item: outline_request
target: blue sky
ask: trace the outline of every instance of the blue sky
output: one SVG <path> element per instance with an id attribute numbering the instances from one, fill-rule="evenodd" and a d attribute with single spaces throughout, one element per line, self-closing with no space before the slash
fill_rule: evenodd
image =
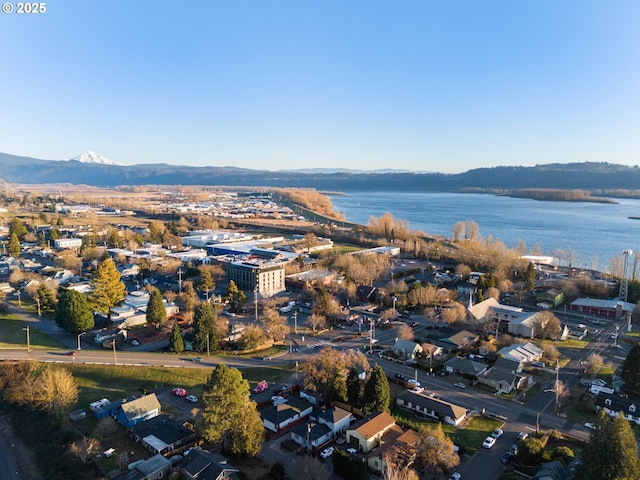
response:
<path id="1" fill-rule="evenodd" d="M 0 152 L 46 159 L 69 159 L 89 149 L 118 162 L 224 166 L 274 170 L 300 168 L 405 169 L 419 171 L 459 172 L 478 167 L 595 161 L 634 165 L 640 163 L 640 2 L 575 0 L 363 1 L 192 0 L 188 2 L 137 0 L 47 1 L 45 14 L 0 14 Z"/>

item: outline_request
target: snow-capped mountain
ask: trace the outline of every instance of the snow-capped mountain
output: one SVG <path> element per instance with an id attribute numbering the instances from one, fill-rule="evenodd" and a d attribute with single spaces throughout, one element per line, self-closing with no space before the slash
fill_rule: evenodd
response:
<path id="1" fill-rule="evenodd" d="M 106 165 L 110 165 L 125 166 L 125 164 L 120 162 L 115 161 L 102 156 L 94 152 L 90 151 L 85 151 L 85 152 L 71 159 L 69 159 L 83 163 L 90 163 Z"/>

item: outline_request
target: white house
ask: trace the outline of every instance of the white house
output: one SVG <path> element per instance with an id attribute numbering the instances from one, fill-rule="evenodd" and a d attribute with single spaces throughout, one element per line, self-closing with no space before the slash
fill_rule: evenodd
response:
<path id="1" fill-rule="evenodd" d="M 262 410 L 261 415 L 263 420 L 263 424 L 265 428 L 273 432 L 278 432 L 287 426 L 298 421 L 303 418 L 309 416 L 313 409 L 313 405 L 303 400 L 300 400 L 294 397 L 290 397 L 287 403 L 272 406 Z"/>

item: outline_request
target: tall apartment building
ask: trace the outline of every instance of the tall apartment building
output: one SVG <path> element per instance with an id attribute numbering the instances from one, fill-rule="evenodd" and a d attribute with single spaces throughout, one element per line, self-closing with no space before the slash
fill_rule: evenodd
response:
<path id="1" fill-rule="evenodd" d="M 281 261 L 277 262 L 265 260 L 252 259 L 251 261 L 239 261 L 231 263 L 227 268 L 227 278 L 234 281 L 239 289 L 249 294 L 257 290 L 258 294 L 263 297 L 270 297 L 280 292 L 285 290 L 285 263 Z"/>

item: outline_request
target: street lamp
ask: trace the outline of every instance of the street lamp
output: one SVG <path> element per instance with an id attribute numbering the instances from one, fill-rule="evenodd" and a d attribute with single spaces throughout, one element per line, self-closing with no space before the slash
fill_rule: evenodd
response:
<path id="1" fill-rule="evenodd" d="M 82 332 L 77 335 L 77 350 L 82 350 L 81 345 L 81 339 L 80 337 L 86 333 L 88 332 Z"/>

